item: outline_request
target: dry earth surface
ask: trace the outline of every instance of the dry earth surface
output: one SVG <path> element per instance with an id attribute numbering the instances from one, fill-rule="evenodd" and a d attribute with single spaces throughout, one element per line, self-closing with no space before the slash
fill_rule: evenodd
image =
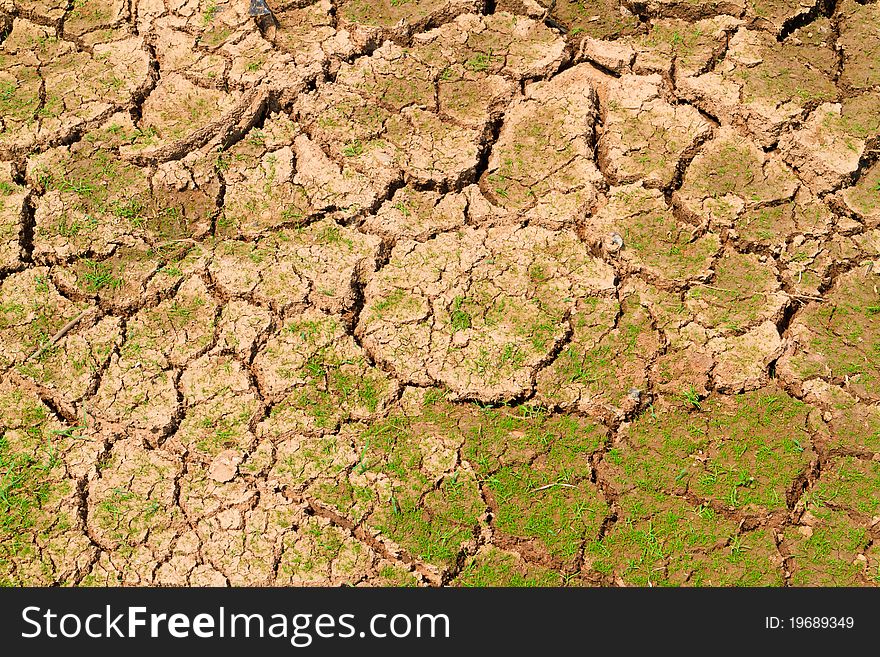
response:
<path id="1" fill-rule="evenodd" d="M 246 0 L 0 0 L 0 582 L 9 585 L 877 585 L 880 572 L 880 4 L 866 0 L 275 0 L 276 23 L 251 19 Z"/>

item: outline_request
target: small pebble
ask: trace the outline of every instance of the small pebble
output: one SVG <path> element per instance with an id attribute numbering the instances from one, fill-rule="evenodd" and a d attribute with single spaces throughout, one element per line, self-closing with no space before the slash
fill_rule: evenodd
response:
<path id="1" fill-rule="evenodd" d="M 619 251 L 623 248 L 624 244 L 623 238 L 617 233 L 612 233 L 608 235 L 605 241 L 604 247 L 607 252 L 615 252 Z"/>

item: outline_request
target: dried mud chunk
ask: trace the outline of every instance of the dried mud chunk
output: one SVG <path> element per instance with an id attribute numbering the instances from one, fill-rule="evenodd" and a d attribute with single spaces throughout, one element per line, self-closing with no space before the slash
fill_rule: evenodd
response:
<path id="1" fill-rule="evenodd" d="M 86 304 L 72 302 L 59 294 L 49 278 L 49 271 L 45 268 L 35 267 L 7 276 L 0 286 L 0 368 L 5 369 L 15 363 L 21 363 L 44 346 L 57 331 L 87 308 Z"/>
<path id="2" fill-rule="evenodd" d="M 602 68 L 618 74 L 628 72 L 635 57 L 635 52 L 630 44 L 623 42 L 608 42 L 586 37 L 581 40 L 578 50 L 577 59 L 591 62 Z"/>
<path id="3" fill-rule="evenodd" d="M 127 323 L 126 342 L 122 351 L 130 353 L 153 350 L 161 354 L 173 365 L 182 365 L 209 347 L 213 339 L 215 318 L 218 308 L 203 281 L 197 277 L 191 277 L 180 286 L 173 298 L 164 301 L 155 308 L 142 310 Z"/>
<path id="4" fill-rule="evenodd" d="M 446 22 L 461 14 L 479 14 L 484 8 L 485 2 L 481 0 L 421 0 L 416 2 L 391 0 L 342 0 L 336 10 L 339 17 L 339 27 L 350 31 L 355 41 L 364 44 L 378 43 L 389 38 L 403 40 L 428 27 Z"/>
<path id="5" fill-rule="evenodd" d="M 3 465 L 4 492 L 0 505 L 3 520 L 0 524 L 0 583 L 7 586 L 29 586 L 72 585 L 82 576 L 96 552 L 85 535 L 76 483 L 64 461 L 76 441 L 71 430 L 56 420 L 46 406 L 34 395 L 25 392 L 7 377 L 0 380 L 0 461 Z"/>
<path id="6" fill-rule="evenodd" d="M 673 194 L 673 202 L 681 207 L 684 212 L 698 223 L 709 221 L 715 227 L 729 226 L 734 222 L 741 211 L 775 204 L 792 199 L 798 188 L 798 181 L 778 157 L 765 155 L 755 144 L 744 140 L 731 129 L 722 127 L 715 139 L 705 144 L 686 171 L 682 187 Z"/>
<path id="7" fill-rule="evenodd" d="M 21 231 L 23 224 L 27 191 L 22 187 L 14 183 L 4 175 L 0 173 L 0 272 L 10 271 L 19 267 L 23 253 L 21 246 Z"/>
<path id="8" fill-rule="evenodd" d="M 288 321 L 267 342 L 254 359 L 254 371 L 261 389 L 267 398 L 276 402 L 269 417 L 260 426 L 261 435 L 299 430 L 327 431 L 335 429 L 339 422 L 349 419 L 368 419 L 383 408 L 395 386 L 383 372 L 370 365 L 361 349 L 345 331 L 338 319 L 313 311 L 307 312 Z"/>
<path id="9" fill-rule="evenodd" d="M 366 302 L 357 331 L 365 348 L 379 361 L 389 364 L 404 381 L 425 385 L 439 380 L 456 395 L 490 401 L 510 399 L 530 390 L 533 371 L 563 338 L 567 330 L 567 317 L 577 297 L 608 293 L 613 286 L 613 270 L 590 256 L 572 233 L 553 233 L 539 227 L 480 230 L 464 229 L 456 233 L 445 233 L 425 243 L 399 243 L 392 253 L 390 264 L 370 279 L 365 292 Z"/>
<path id="10" fill-rule="evenodd" d="M 357 214 L 359 211 L 372 209 L 377 205 L 379 197 L 384 194 L 388 186 L 385 181 L 380 181 L 378 185 L 374 185 L 371 179 L 347 166 L 339 166 L 327 157 L 318 145 L 304 135 L 300 135 L 294 142 L 294 152 L 297 163 L 297 172 L 292 182 L 303 187 L 311 205 L 317 211 L 338 211 L 345 215 Z"/>
<path id="11" fill-rule="evenodd" d="M 215 250 L 215 260 L 208 268 L 219 285 L 235 295 L 252 295 L 256 300 L 267 302 L 280 309 L 306 300 L 321 309 L 336 313 L 349 311 L 356 302 L 357 286 L 374 270 L 380 244 L 379 239 L 339 225 L 330 219 L 325 219 L 301 228 L 283 230 L 252 244 L 233 241 L 222 242 Z"/>
<path id="12" fill-rule="evenodd" d="M 674 18 L 686 20 L 698 20 L 722 14 L 737 16 L 743 13 L 749 0 L 649 0 L 637 3 L 632 0 L 623 0 L 626 6 L 640 7 L 640 12 L 652 17 L 665 18 Z"/>
<path id="13" fill-rule="evenodd" d="M 808 505 L 810 524 L 785 528 L 783 547 L 791 556 L 792 570 L 790 581 L 794 586 L 854 586 L 864 583 L 864 563 L 856 557 L 865 553 L 870 543 L 870 535 L 866 528 L 852 521 L 848 513 L 819 505 Z"/>
<path id="14" fill-rule="evenodd" d="M 295 7 L 274 13 L 280 27 L 275 32 L 273 40 L 276 47 L 294 56 L 297 66 L 323 68 L 328 57 L 334 55 L 339 57 L 352 56 L 356 51 L 347 34 L 338 34 L 334 26 L 335 22 L 332 14 L 333 6 L 329 0 L 321 0 L 304 7 Z"/>
<path id="15" fill-rule="evenodd" d="M 192 522 L 215 516 L 224 529 L 241 529 L 246 513 L 262 493 L 253 483 L 238 479 L 228 482 L 218 482 L 212 475 L 211 461 L 189 464 L 185 475 L 181 478 L 180 485 L 181 492 L 180 497 L 182 508 L 188 519 Z"/>
<path id="16" fill-rule="evenodd" d="M 790 346 L 778 363 L 777 372 L 786 380 L 798 386 L 811 379 L 820 378 L 833 383 L 846 386 L 850 392 L 861 398 L 880 400 L 880 372 L 878 354 L 880 350 L 880 299 L 875 286 L 860 268 L 839 277 L 835 286 L 828 292 L 824 303 L 812 302 L 796 316 L 790 328 Z"/>
<path id="17" fill-rule="evenodd" d="M 238 467 L 242 460 L 241 454 L 236 450 L 224 450 L 217 455 L 211 463 L 209 471 L 209 477 L 219 483 L 225 483 L 230 481 L 235 477 L 238 472 Z"/>
<path id="18" fill-rule="evenodd" d="M 860 519 L 862 524 L 868 525 L 874 521 L 880 513 L 880 462 L 872 460 L 865 460 L 852 457 L 843 457 L 834 461 L 832 466 L 826 470 L 823 469 L 822 475 L 810 491 L 809 504 L 826 506 L 834 509 L 848 512 L 851 518 Z"/>
<path id="19" fill-rule="evenodd" d="M 689 391 L 681 391 L 691 411 L 673 407 L 656 409 L 654 414 L 645 414 L 627 427 L 624 439 L 608 456 L 612 479 L 624 494 L 633 491 L 662 492 L 679 495 L 690 491 L 711 505 L 760 513 L 786 509 L 788 493 L 814 456 L 806 428 L 807 406 L 774 386 L 740 395 L 714 398 L 701 402 Z"/>
<path id="20" fill-rule="evenodd" d="M 480 186 L 489 199 L 504 209 L 520 213 L 542 225 L 555 229 L 572 222 L 585 215 L 596 201 L 596 186 L 602 178 L 593 161 L 593 126 L 596 120 L 597 96 L 590 83 L 590 65 L 581 65 L 568 70 L 549 81 L 528 87 L 526 98 L 515 103 L 506 113 L 500 134 L 490 154 L 487 171 L 480 180 Z"/>
<path id="21" fill-rule="evenodd" d="M 503 586 L 524 587 L 539 586 L 537 587 L 560 586 L 563 581 L 562 573 L 527 562 L 516 551 L 508 551 L 489 546 L 483 546 L 476 554 L 468 558 L 459 575 L 450 583 L 455 586 L 468 587 L 480 587 Z"/>
<path id="22" fill-rule="evenodd" d="M 351 486 L 345 474 L 358 464 L 360 457 L 353 444 L 352 434 L 355 430 L 348 425 L 341 428 L 338 434 L 328 434 L 324 436 L 307 436 L 299 434 L 290 436 L 277 444 L 276 457 L 269 476 L 272 480 L 277 481 L 286 489 L 298 494 L 306 493 L 327 504 L 336 504 L 340 502 L 346 491 L 350 492 Z M 345 512 L 351 517 L 359 521 L 363 514 L 350 504 L 344 504 Z"/>
<path id="23" fill-rule="evenodd" d="M 217 223 L 218 235 L 253 237 L 268 229 L 283 225 L 305 221 L 311 213 L 307 192 L 302 186 L 294 184 L 293 153 L 289 146 L 278 150 L 265 153 L 262 157 L 253 162 L 254 166 L 243 166 L 237 162 L 224 174 L 227 185 L 223 213 Z"/>
<path id="24" fill-rule="evenodd" d="M 180 465 L 175 458 L 156 450 L 148 451 L 136 440 L 126 439 L 115 444 L 99 478 L 89 484 L 88 498 L 89 502 L 88 523 L 91 533 L 104 549 L 111 552 L 113 560 L 129 581 L 138 581 L 138 577 L 149 581 L 152 570 L 170 552 L 173 540 L 182 529 L 183 518 L 175 500 L 175 480 L 180 471 Z"/>
<path id="25" fill-rule="evenodd" d="M 780 44 L 771 36 L 764 33 L 741 29 L 731 38 L 726 56 L 711 72 L 679 80 L 678 88 L 684 98 L 726 123 L 737 123 L 745 126 L 763 147 L 774 146 L 783 130 L 793 122 L 802 118 L 815 103 L 834 100 L 838 95 L 832 79 L 836 64 L 836 55 L 832 48 L 822 45 L 800 44 L 787 41 Z"/>
<path id="26" fill-rule="evenodd" d="M 122 149 L 123 156 L 144 156 L 186 151 L 187 144 L 206 140 L 222 124 L 243 99 L 241 92 L 232 91 L 228 94 L 218 89 L 210 89 L 195 85 L 179 74 L 173 72 L 162 76 L 158 84 L 144 103 L 139 127 L 149 138 Z"/>
<path id="27" fill-rule="evenodd" d="M 268 331 L 272 323 L 272 317 L 268 311 L 251 305 L 243 301 L 231 300 L 223 306 L 218 324 L 218 337 L 217 346 L 221 351 L 231 350 L 240 357 L 249 358 L 260 340 Z"/>
<path id="28" fill-rule="evenodd" d="M 618 0 L 600 0 L 586 3 L 582 0 L 559 0 L 553 3 L 542 0 L 542 4 L 550 7 L 550 17 L 566 28 L 568 38 L 576 42 L 579 37 L 586 36 L 604 40 L 617 39 L 621 37 L 638 33 L 641 29 L 639 18 L 623 8 Z"/>
<path id="29" fill-rule="evenodd" d="M 722 392 L 739 392 L 758 388 L 767 383 L 769 379 L 768 366 L 776 360 L 783 350 L 783 344 L 776 326 L 773 322 L 767 321 L 741 335 L 714 339 L 709 342 L 708 347 L 716 353 L 716 362 L 712 374 L 716 389 Z"/>
<path id="30" fill-rule="evenodd" d="M 215 457 L 225 450 L 233 449 L 246 452 L 256 442 L 250 427 L 261 405 L 255 394 L 251 392 L 248 377 L 241 364 L 227 357 L 203 356 L 190 364 L 180 378 L 179 388 L 183 395 L 186 407 L 176 437 L 192 453 L 208 458 Z"/>
<path id="31" fill-rule="evenodd" d="M 245 298 L 252 303 L 269 306 L 282 313 L 293 306 L 304 305 L 310 291 L 308 281 L 293 267 L 277 254 L 276 239 L 270 236 L 267 241 L 254 244 L 235 240 L 221 242 L 215 247 L 214 256 L 208 268 L 214 284 L 226 295 Z"/>
<path id="32" fill-rule="evenodd" d="M 671 184 L 682 159 L 711 134 L 711 125 L 702 118 L 696 109 L 687 105 L 671 105 L 661 98 L 660 89 L 661 80 L 659 76 L 638 77 L 627 75 L 609 85 L 604 105 L 603 133 L 599 141 L 599 163 L 603 170 L 616 184 L 629 183 L 641 180 L 646 187 L 666 188 Z"/>
<path id="33" fill-rule="evenodd" d="M 802 187 L 793 200 L 763 207 L 754 207 L 746 210 L 737 217 L 734 224 L 737 240 L 743 244 L 760 246 L 778 250 L 787 245 L 796 248 L 807 243 L 807 237 L 816 237 L 825 236 L 831 229 L 834 218 L 827 206 Z M 799 259 L 792 255 L 793 260 Z"/>
<path id="34" fill-rule="evenodd" d="M 608 203 L 593 217 L 586 221 L 586 230 L 591 239 L 599 243 L 609 235 L 619 234 L 624 244 L 615 256 L 633 269 L 654 278 L 664 280 L 684 281 L 707 276 L 711 271 L 714 259 L 721 247 L 720 237 L 713 233 L 706 233 L 698 237 L 695 227 L 679 221 L 667 205 L 663 194 L 658 190 L 645 189 L 639 184 L 610 189 Z"/>
<path id="35" fill-rule="evenodd" d="M 123 20 L 127 13 L 125 0 L 112 0 L 108 2 L 104 0 L 79 0 L 65 16 L 64 25 L 64 37 L 75 36 L 82 36 L 96 30 L 109 28 Z"/>
<path id="36" fill-rule="evenodd" d="M 672 75 L 674 62 L 675 80 L 690 77 L 706 72 L 716 57 L 720 56 L 726 47 L 728 35 L 739 25 L 739 21 L 729 16 L 716 17 L 697 21 L 670 19 L 656 20 L 652 22 L 651 28 L 645 35 L 631 38 L 627 40 L 635 51 L 635 60 L 633 64 L 633 72 L 642 75 L 658 73 L 665 76 Z"/>
<path id="37" fill-rule="evenodd" d="M 841 450 L 845 452 L 872 453 L 876 454 L 880 453 L 880 407 L 861 404 L 853 397 L 836 388 L 832 398 L 832 418 L 828 424 L 828 447 L 833 450 Z"/>
<path id="38" fill-rule="evenodd" d="M 373 550 L 324 518 L 313 516 L 305 517 L 295 532 L 288 533 L 283 540 L 282 549 L 277 571 L 276 586 L 327 586 L 354 585 L 374 575 L 382 562 Z M 384 567 L 390 566 L 389 562 L 384 562 Z"/>
<path id="39" fill-rule="evenodd" d="M 839 197 L 846 208 L 857 215 L 869 228 L 880 227 L 880 163 L 876 163 L 862 174 L 857 184 L 839 193 Z"/>
<path id="40" fill-rule="evenodd" d="M 203 541 L 202 554 L 221 572 L 225 575 L 232 586 L 268 585 L 274 581 L 275 554 L 280 550 L 284 539 L 301 521 L 301 512 L 280 495 L 268 493 L 261 495 L 255 508 L 243 516 L 239 524 L 229 524 L 234 518 L 228 518 L 222 514 L 200 520 L 197 525 L 197 530 Z"/>
<path id="41" fill-rule="evenodd" d="M 698 322 L 705 327 L 719 332 L 740 331 L 766 320 L 774 320 L 780 316 L 784 307 L 788 304 L 788 298 L 782 291 L 773 265 L 768 262 L 762 262 L 758 256 L 727 251 L 715 264 L 715 276 L 712 284 L 694 284 L 684 297 L 685 304 L 694 314 Z"/>
<path id="42" fill-rule="evenodd" d="M 421 184 L 435 187 L 445 185 L 457 188 L 472 180 L 477 167 L 480 149 L 478 144 L 479 133 L 444 122 L 432 113 L 414 107 L 402 110 L 399 115 L 391 117 L 386 125 L 386 138 L 397 147 L 397 156 L 408 177 Z"/>
<path id="43" fill-rule="evenodd" d="M 639 407 L 641 393 L 647 390 L 646 366 L 659 349 L 659 336 L 653 331 L 650 316 L 641 305 L 639 295 L 631 289 L 621 293 L 621 305 L 611 300 L 591 298 L 581 301 L 571 316 L 572 336 L 568 344 L 551 364 L 539 373 L 536 382 L 538 401 L 552 407 L 573 408 L 602 416 L 608 414 L 619 419 Z"/>
<path id="44" fill-rule="evenodd" d="M 458 461 L 457 452 L 462 442 L 461 435 L 454 431 L 449 435 L 442 425 L 421 424 L 420 418 L 391 417 L 354 437 L 354 444 L 361 456 L 360 466 L 355 466 L 350 480 L 355 499 L 369 500 L 372 508 L 364 522 L 372 529 L 380 532 L 411 555 L 443 570 L 453 567 L 463 546 L 472 541 L 475 529 L 485 510 L 474 473 L 470 468 Z"/>
<path id="45" fill-rule="evenodd" d="M 600 574 L 622 580 L 626 585 L 645 586 L 663 585 L 692 586 L 782 586 L 781 562 L 771 532 L 762 529 L 740 534 L 736 522 L 725 519 L 706 506 L 695 507 L 683 500 L 646 490 L 627 494 L 619 500 L 620 517 L 607 536 L 600 541 L 588 543 L 585 549 L 585 558 L 591 569 Z"/>
<path id="46" fill-rule="evenodd" d="M 820 194 L 844 186 L 858 170 L 868 142 L 880 136 L 880 93 L 864 93 L 840 103 L 823 103 L 812 113 L 803 128 L 783 137 L 779 145 L 785 160 L 797 169 L 800 176 L 814 193 Z"/>
<path id="47" fill-rule="evenodd" d="M 98 321 L 93 316 L 83 318 L 82 322 L 54 345 L 42 352 L 40 356 L 18 366 L 18 372 L 37 383 L 55 397 L 57 402 L 70 413 L 97 382 L 100 373 L 109 361 L 112 350 L 121 340 L 121 321 L 114 317 L 105 317 Z"/>
<path id="48" fill-rule="evenodd" d="M 212 211 L 213 200 L 202 190 L 190 189 L 179 191 L 154 180 L 151 184 L 152 171 L 119 160 L 117 148 L 138 134 L 127 115 L 115 114 L 101 127 L 89 132 L 83 139 L 69 146 L 49 150 L 28 160 L 28 182 L 45 192 L 36 202 L 34 237 L 34 259 L 39 263 L 65 262 L 77 257 L 99 259 L 109 256 L 117 245 L 138 238 L 154 243 L 200 235 Z"/>
<path id="49" fill-rule="evenodd" d="M 393 197 L 384 203 L 376 213 L 365 220 L 363 228 L 388 240 L 408 240 L 425 241 L 439 233 L 454 229 L 465 224 L 464 214 L 468 202 L 464 195 L 442 195 L 433 191 L 419 191 L 411 187 L 405 187 L 396 191 Z"/>
<path id="50" fill-rule="evenodd" d="M 486 409 L 476 412 L 467 427 L 466 440 L 462 454 L 473 466 L 493 514 L 493 523 L 499 543 L 552 567 L 569 569 L 573 564 L 584 540 L 595 539 L 609 508 L 591 481 L 592 473 L 589 457 L 605 443 L 605 431 L 598 426 L 575 416 L 547 415 L 536 409 L 522 408 L 514 410 Z"/>
<path id="51" fill-rule="evenodd" d="M 840 34 L 838 43 L 844 54 L 844 67 L 839 81 L 854 90 L 866 90 L 880 84 L 880 34 L 876 28 L 880 21 L 880 7 L 876 3 L 862 4 L 853 0 L 843 0 L 838 9 Z"/>
<path id="52" fill-rule="evenodd" d="M 11 37 L 0 48 L 0 117 L 0 150 L 28 148 L 37 143 L 67 138 L 88 124 L 126 106 L 137 92 L 144 88 L 148 80 L 148 56 L 139 37 L 94 46 L 92 52 L 78 52 L 68 43 L 39 37 L 33 30 L 39 30 L 26 21 L 16 20 Z M 40 91 L 45 86 L 45 95 Z"/>
<path id="53" fill-rule="evenodd" d="M 64 0 L 23 0 L 25 1 L 15 3 L 14 7 L 20 12 L 27 16 L 50 22 L 55 22 L 63 16 L 68 7 L 69 3 Z"/>

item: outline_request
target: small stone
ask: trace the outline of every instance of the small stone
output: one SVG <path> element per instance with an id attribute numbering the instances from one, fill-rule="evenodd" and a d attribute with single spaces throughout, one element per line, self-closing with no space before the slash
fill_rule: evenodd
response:
<path id="1" fill-rule="evenodd" d="M 249 15 L 257 17 L 269 15 L 272 13 L 265 0 L 250 0 Z"/>
<path id="2" fill-rule="evenodd" d="M 830 422 L 833 418 L 833 414 L 829 411 L 825 411 L 823 414 L 823 420 L 826 422 Z"/>
<path id="3" fill-rule="evenodd" d="M 215 481 L 222 483 L 230 481 L 235 477 L 238 471 L 238 466 L 242 462 L 242 458 L 240 454 L 234 450 L 225 450 L 216 456 L 211 465 L 208 472 L 208 476 Z"/>
<path id="4" fill-rule="evenodd" d="M 613 253 L 620 251 L 623 248 L 624 244 L 623 238 L 617 233 L 611 233 L 604 239 L 603 247 L 606 252 Z"/>
<path id="5" fill-rule="evenodd" d="M 631 46 L 625 43 L 615 43 L 586 37 L 581 41 L 580 50 L 584 58 L 619 74 L 623 73 L 628 70 L 635 56 L 635 52 Z"/>

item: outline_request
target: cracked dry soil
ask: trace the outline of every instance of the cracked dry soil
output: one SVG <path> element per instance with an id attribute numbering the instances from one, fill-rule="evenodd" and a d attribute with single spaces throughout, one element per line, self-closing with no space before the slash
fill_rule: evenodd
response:
<path id="1" fill-rule="evenodd" d="M 245 0 L 0 0 L 0 583 L 8 585 L 878 585 L 880 571 L 880 4 L 870 0 L 275 0 L 276 23 L 254 21 Z"/>

